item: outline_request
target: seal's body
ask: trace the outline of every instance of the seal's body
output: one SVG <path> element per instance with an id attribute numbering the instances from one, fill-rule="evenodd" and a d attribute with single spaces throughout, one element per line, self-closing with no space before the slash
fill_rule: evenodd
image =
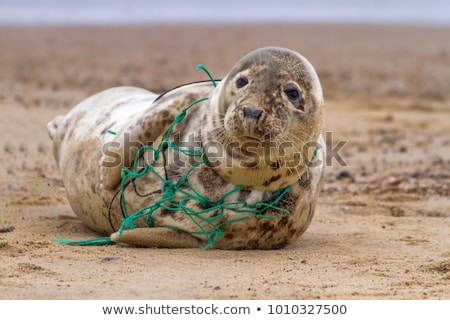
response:
<path id="1" fill-rule="evenodd" d="M 149 228 L 144 218 L 135 221 L 135 229 L 116 232 L 123 222 L 123 207 L 117 194 L 121 187 L 121 168 L 133 167 L 137 151 L 142 146 L 160 147 L 159 158 L 151 148 L 139 155 L 139 164 L 153 163 L 155 173 L 144 175 L 128 184 L 124 191 L 128 212 L 134 212 L 160 200 L 164 182 L 158 176 L 174 183 L 188 174 L 189 183 L 201 197 L 218 202 L 236 203 L 233 209 L 211 210 L 206 213 L 220 228 L 223 233 L 213 247 L 225 249 L 269 249 L 281 247 L 291 242 L 304 232 L 311 221 L 323 174 L 324 146 L 320 132 L 323 104 L 321 86 L 314 69 L 304 57 L 287 49 L 270 47 L 253 51 L 242 58 L 216 88 L 210 81 L 181 86 L 159 96 L 143 89 L 124 87 L 106 90 L 83 101 L 64 117 L 58 117 L 48 124 L 49 135 L 53 140 L 55 158 L 59 165 L 69 202 L 77 216 L 89 227 L 102 233 L 112 234 L 112 241 L 152 247 L 196 247 L 206 243 L 206 236 L 199 232 L 199 223 L 182 211 L 165 207 L 157 209 L 152 215 L 153 226 Z M 275 205 L 291 213 L 283 218 L 275 208 L 270 207 L 258 216 L 244 209 L 260 202 L 270 203 L 286 187 L 290 188 Z M 187 111 L 184 118 L 171 128 L 169 140 L 174 147 L 170 148 L 161 143 L 163 135 L 186 106 L 202 98 L 208 99 L 195 104 Z M 205 211 L 205 205 L 195 201 L 187 201 L 181 205 L 195 212 Z M 184 196 L 181 188 L 174 195 L 173 203 Z M 203 150 L 202 154 L 186 151 Z M 200 222 L 206 230 L 209 225 Z"/>

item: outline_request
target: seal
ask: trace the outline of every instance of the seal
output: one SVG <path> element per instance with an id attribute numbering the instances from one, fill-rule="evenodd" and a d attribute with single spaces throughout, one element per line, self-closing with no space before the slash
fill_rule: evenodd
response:
<path id="1" fill-rule="evenodd" d="M 320 81 L 312 65 L 300 53 L 280 47 L 264 47 L 246 54 L 217 85 L 212 80 L 183 85 L 160 95 L 139 88 L 121 87 L 106 90 L 86 99 L 73 108 L 66 116 L 59 116 L 48 124 L 48 132 L 53 141 L 54 156 L 59 167 L 69 202 L 76 215 L 90 228 L 111 237 L 111 241 L 139 246 L 177 248 L 197 247 L 207 244 L 207 233 L 198 230 L 221 230 L 211 247 L 221 249 L 271 249 L 280 248 L 297 239 L 308 227 L 312 219 L 323 176 L 325 152 L 321 131 L 322 116 L 324 103 Z M 134 228 L 118 231 L 124 220 L 124 204 L 132 213 L 159 201 L 167 183 L 177 184 L 181 177 L 200 199 L 209 199 L 201 202 L 183 198 L 188 193 L 186 185 L 182 185 L 172 193 L 170 202 L 156 209 L 151 216 L 151 228 L 145 215 L 134 221 Z M 141 172 L 147 163 L 153 163 L 153 173 L 134 178 L 123 187 L 123 168 L 131 168 L 138 163 Z M 185 213 L 205 214 L 201 220 Z M 260 212 L 254 209 L 261 203 L 268 204 Z M 183 120 L 177 116 L 184 112 Z M 122 201 L 118 195 L 122 189 Z"/>

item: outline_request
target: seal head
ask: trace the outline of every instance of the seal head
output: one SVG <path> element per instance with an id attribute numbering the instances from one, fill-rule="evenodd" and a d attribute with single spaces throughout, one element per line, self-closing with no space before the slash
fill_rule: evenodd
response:
<path id="1" fill-rule="evenodd" d="M 322 89 L 317 75 L 311 64 L 302 55 L 288 49 L 275 47 L 259 49 L 245 55 L 221 82 L 211 95 L 210 105 L 211 111 L 204 116 L 202 135 L 206 155 L 210 163 L 223 178 L 232 183 L 249 189 L 274 191 L 294 183 L 301 177 L 314 154 L 321 127 L 323 103 Z"/>

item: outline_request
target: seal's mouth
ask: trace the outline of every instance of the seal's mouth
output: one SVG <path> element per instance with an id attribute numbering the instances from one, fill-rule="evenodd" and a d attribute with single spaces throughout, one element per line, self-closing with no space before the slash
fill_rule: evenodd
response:
<path id="1" fill-rule="evenodd" d="M 254 135 L 246 134 L 247 135 L 243 135 L 239 136 L 240 140 L 243 141 L 251 141 L 262 142 L 264 138 L 258 135 Z"/>
<path id="2" fill-rule="evenodd" d="M 267 133 L 263 135 L 255 133 L 251 133 L 245 132 L 246 133 L 241 132 L 235 135 L 239 141 L 244 142 L 254 142 L 263 143 L 267 141 L 271 141 L 274 137 L 272 133 Z"/>

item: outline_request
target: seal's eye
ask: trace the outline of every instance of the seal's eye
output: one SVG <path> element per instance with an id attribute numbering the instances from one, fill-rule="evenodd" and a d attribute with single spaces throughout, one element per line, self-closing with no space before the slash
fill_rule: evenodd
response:
<path id="1" fill-rule="evenodd" d="M 240 77 L 236 80 L 236 84 L 237 88 L 241 88 L 247 85 L 248 84 L 248 80 L 247 77 L 243 76 Z"/>
<path id="2" fill-rule="evenodd" d="M 284 92 L 290 100 L 296 100 L 300 97 L 300 93 L 298 87 L 291 83 L 289 84 L 287 84 L 284 90 Z"/>
<path id="3" fill-rule="evenodd" d="M 284 92 L 289 99 L 297 109 L 304 110 L 304 101 L 301 94 L 300 90 L 296 85 L 292 83 L 288 83 L 285 87 Z"/>

